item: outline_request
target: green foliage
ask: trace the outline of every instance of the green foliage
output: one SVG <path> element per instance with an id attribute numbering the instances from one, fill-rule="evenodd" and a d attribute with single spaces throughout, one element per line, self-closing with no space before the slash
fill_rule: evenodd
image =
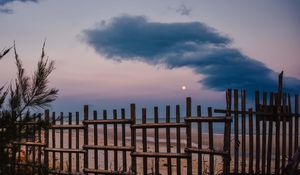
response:
<path id="1" fill-rule="evenodd" d="M 0 52 L 0 60 L 4 58 L 10 51 L 13 47 L 17 70 L 17 75 L 15 81 L 7 87 L 4 86 L 0 87 L 0 168 L 0 174 L 6 173 L 4 167 L 15 161 L 15 157 L 11 153 L 17 150 L 18 146 L 15 142 L 25 141 L 28 136 L 34 137 L 34 130 L 47 127 L 50 125 L 46 121 L 42 120 L 38 122 L 37 126 L 28 125 L 29 122 L 35 121 L 35 116 L 38 114 L 33 114 L 35 110 L 47 108 L 57 97 L 58 90 L 54 88 L 49 88 L 49 76 L 54 69 L 54 62 L 48 60 L 45 56 L 44 47 L 45 49 L 45 43 L 44 43 L 40 60 L 38 62 L 36 70 L 32 76 L 32 77 L 27 76 L 17 53 L 15 45 L 9 49 L 5 49 Z"/>

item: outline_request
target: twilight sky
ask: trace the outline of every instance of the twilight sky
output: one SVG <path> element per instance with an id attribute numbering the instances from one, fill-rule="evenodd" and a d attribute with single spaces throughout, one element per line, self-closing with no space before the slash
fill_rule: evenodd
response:
<path id="1" fill-rule="evenodd" d="M 224 89 L 229 88 L 247 89 L 251 94 L 254 89 L 272 90 L 276 87 L 278 71 L 285 70 L 285 87 L 294 94 L 300 91 L 300 2 L 295 0 L 287 1 L 275 0 L 271 2 L 254 0 L 241 2 L 237 0 L 221 1 L 214 3 L 210 1 L 179 1 L 175 0 L 163 1 L 158 1 L 125 0 L 121 1 L 47 0 L 0 0 L 0 48 L 9 47 L 16 40 L 18 53 L 29 75 L 33 72 L 40 55 L 43 41 L 46 37 L 46 54 L 56 62 L 56 69 L 50 78 L 51 85 L 59 89 L 59 98 L 51 107 L 57 111 L 70 111 L 81 110 L 83 104 L 89 104 L 95 107 L 101 106 L 105 108 L 126 107 L 132 102 L 145 106 L 183 103 L 186 96 L 190 96 L 197 102 L 209 106 L 224 107 Z M 16 71 L 12 52 L 0 63 L 0 84 L 9 83 L 14 77 Z M 186 86 L 186 90 L 182 90 L 182 86 Z"/>

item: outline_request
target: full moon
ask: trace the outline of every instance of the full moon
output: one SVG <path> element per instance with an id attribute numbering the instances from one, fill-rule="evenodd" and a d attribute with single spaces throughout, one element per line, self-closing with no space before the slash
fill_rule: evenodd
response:
<path id="1" fill-rule="evenodd" d="M 186 90 L 188 88 L 186 86 L 182 86 L 181 88 L 182 90 Z"/>

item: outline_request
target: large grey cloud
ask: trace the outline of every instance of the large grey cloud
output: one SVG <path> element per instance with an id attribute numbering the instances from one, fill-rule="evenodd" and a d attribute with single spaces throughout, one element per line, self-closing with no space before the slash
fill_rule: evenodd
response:
<path id="1" fill-rule="evenodd" d="M 5 13 L 9 14 L 13 13 L 13 10 L 5 7 L 3 6 L 7 6 L 5 5 L 13 2 L 24 2 L 22 3 L 29 2 L 34 2 L 36 3 L 40 0 L 0 0 L 0 13 Z"/>
<path id="2" fill-rule="evenodd" d="M 214 29 L 200 22 L 178 23 L 169 23 L 149 22 L 145 17 L 137 16 L 122 16 L 113 18 L 111 22 L 89 29 L 83 31 L 84 40 L 100 54 L 104 55 L 109 59 L 120 61 L 125 60 L 136 60 L 148 63 L 153 65 L 162 64 L 171 69 L 173 68 L 188 67 L 192 69 L 195 73 L 204 75 L 203 79 L 199 81 L 204 87 L 216 90 L 224 90 L 228 88 L 236 88 L 250 90 L 276 90 L 277 84 L 277 73 L 267 67 L 261 62 L 247 56 L 237 49 L 231 47 L 232 40 L 228 36 L 222 35 Z M 285 88 L 290 91 L 295 92 L 299 92 L 300 86 L 300 80 L 286 76 L 285 81 Z"/>
<path id="3" fill-rule="evenodd" d="M 9 3 L 16 1 L 23 2 L 38 2 L 38 0 L 0 0 L 0 6 L 2 6 Z"/>

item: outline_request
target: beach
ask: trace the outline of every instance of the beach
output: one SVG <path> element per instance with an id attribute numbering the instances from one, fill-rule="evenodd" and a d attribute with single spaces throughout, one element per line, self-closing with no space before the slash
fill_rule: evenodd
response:
<path id="1" fill-rule="evenodd" d="M 176 159 L 171 159 L 171 165 L 169 165 L 166 158 L 159 158 L 160 173 L 164 174 L 167 173 L 167 167 L 171 166 L 174 173 L 177 171 Z M 159 129 L 159 153 L 166 153 L 167 151 L 166 129 Z M 147 152 L 155 152 L 154 139 L 155 134 L 153 129 L 147 129 Z M 221 151 L 223 148 L 223 134 L 214 134 L 213 137 L 214 145 L 213 149 Z M 170 129 L 170 138 L 171 152 L 175 154 L 177 150 L 176 133 L 176 129 Z M 136 131 L 136 152 L 143 152 L 142 139 L 142 130 L 140 129 Z M 93 169 L 95 168 L 95 154 L 94 150 L 88 150 L 88 168 Z M 113 146 L 114 144 L 114 130 L 112 126 L 108 126 L 107 131 L 107 144 Z M 221 156 L 214 156 L 214 164 L 215 172 L 221 172 L 223 164 Z M 98 158 L 98 169 L 104 169 L 104 150 L 97 150 Z M 108 170 L 114 170 L 114 151 L 108 151 Z M 95 130 L 92 125 L 88 130 L 88 142 L 90 146 L 95 144 L 94 136 Z M 98 127 L 97 130 L 98 135 L 97 140 L 97 145 L 104 145 L 104 134 L 102 127 Z M 180 153 L 184 153 L 184 149 L 186 146 L 185 129 L 180 129 L 181 145 Z M 131 145 L 131 141 L 130 128 L 126 126 L 125 129 L 125 146 L 130 147 Z M 192 130 L 192 147 L 197 148 L 198 146 L 198 134 L 196 130 Z M 63 148 L 69 148 L 68 137 L 69 139 L 69 131 L 64 129 L 63 138 Z M 202 155 L 202 163 L 203 171 L 208 171 L 209 155 Z M 202 133 L 202 148 L 207 149 L 209 144 L 208 133 Z M 198 154 L 193 154 L 192 161 L 193 173 L 197 173 L 198 161 Z M 123 171 L 123 155 L 122 151 L 118 151 L 118 170 Z M 149 173 L 155 170 L 154 165 L 154 158 L 147 158 L 148 172 Z M 117 145 L 122 147 L 122 128 L 118 126 L 117 138 Z M 68 157 L 69 153 L 63 153 L 63 164 L 64 170 L 68 169 L 69 165 Z M 137 158 L 137 170 L 139 174 L 143 172 L 143 158 Z M 55 132 L 56 148 L 60 148 L 60 131 L 58 128 Z M 130 151 L 126 152 L 127 171 L 130 169 L 131 165 Z M 186 159 L 181 159 L 181 170 L 182 174 L 186 174 Z M 76 153 L 71 154 L 72 160 L 72 170 L 75 171 L 76 167 Z M 82 129 L 79 132 L 79 149 L 83 144 L 84 137 Z M 56 153 L 55 156 L 56 161 L 55 166 L 58 170 L 60 166 L 59 159 L 60 161 L 60 153 Z M 75 148 L 76 142 L 76 133 L 73 129 L 72 134 L 72 148 Z M 249 145 L 246 145 L 246 169 L 248 169 L 249 161 L 248 152 L 249 154 Z M 83 170 L 83 154 L 80 154 L 80 170 Z M 274 157 L 272 157 L 271 169 L 274 170 Z M 52 131 L 50 129 L 50 147 L 53 147 L 51 140 Z M 233 145 L 231 145 L 231 155 L 233 160 Z M 49 160 L 52 160 L 53 153 L 49 153 Z M 246 136 L 247 143 L 249 143 L 249 135 Z M 239 154 L 241 155 L 241 144 L 239 147 Z M 253 151 L 255 151 L 255 135 L 254 138 L 254 146 Z M 231 161 L 231 171 L 233 168 L 233 161 Z M 53 168 L 52 162 L 49 162 L 49 166 Z M 230 144 L 234 143 L 233 136 Z M 241 165 L 241 156 L 240 156 L 239 163 Z M 255 153 L 254 155 L 254 167 L 255 165 Z M 274 155 L 274 145 L 272 152 Z M 275 145 L 275 136 L 273 141 Z M 239 140 L 243 139 L 240 136 Z"/>

